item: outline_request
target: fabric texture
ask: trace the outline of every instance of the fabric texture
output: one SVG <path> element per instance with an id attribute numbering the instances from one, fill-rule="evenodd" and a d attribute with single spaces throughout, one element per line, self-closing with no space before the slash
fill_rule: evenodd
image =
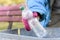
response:
<path id="1" fill-rule="evenodd" d="M 50 18 L 50 11 L 49 0 L 27 0 L 27 5 L 29 9 L 33 12 L 38 12 L 42 15 L 44 15 L 43 18 L 44 16 L 44 20 L 39 22 L 42 24 L 40 25 L 43 25 L 45 28 L 46 26 L 49 22 Z"/>
<path id="2" fill-rule="evenodd" d="M 30 26 L 28 22 L 29 18 L 27 19 L 23 17 L 22 20 L 23 23 L 26 30 L 29 31 L 31 30 Z M 32 13 L 33 17 L 38 17 L 38 14 L 35 12 Z"/>

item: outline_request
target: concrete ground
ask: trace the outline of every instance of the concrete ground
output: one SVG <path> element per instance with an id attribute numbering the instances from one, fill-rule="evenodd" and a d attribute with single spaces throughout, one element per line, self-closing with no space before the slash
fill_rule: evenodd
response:
<path id="1" fill-rule="evenodd" d="M 48 33 L 48 35 L 44 38 L 59 38 L 60 36 L 60 30 L 59 32 L 60 28 L 60 14 L 52 14 L 51 19 L 51 21 L 46 29 L 47 29 Z M 29 36 L 36 37 L 35 32 L 34 34 L 33 30 L 29 31 L 29 32 L 24 29 L 21 29 L 21 35 Z"/>
<path id="2" fill-rule="evenodd" d="M 19 36 L 15 36 L 18 35 L 18 29 L 10 30 L 5 30 L 1 32 L 3 34 L 0 34 L 0 39 L 2 40 L 6 39 L 7 40 L 18 40 L 16 39 L 21 40 L 26 40 L 24 39 L 29 40 L 39 40 L 41 39 L 39 37 L 38 39 L 37 37 L 33 30 L 29 31 L 27 31 L 23 28 L 21 29 L 20 30 L 20 35 L 21 35 L 25 36 L 20 38 Z M 53 39 L 54 38 L 60 38 L 60 16 L 59 18 L 60 15 L 56 15 L 54 14 L 51 19 L 51 24 L 50 22 L 49 27 L 46 28 L 46 29 L 48 33 L 45 37 L 44 36 L 45 39 L 41 38 L 42 39 L 40 40 L 44 40 L 47 39 L 46 40 L 50 40 L 51 38 L 54 40 L 58 40 L 57 39 Z M 50 39 L 48 39 L 45 38 L 50 38 Z M 5 33 L 5 34 L 4 35 L 4 33 Z M 11 34 L 11 35 L 10 36 L 10 34 Z M 14 35 L 14 34 L 15 34 L 16 35 Z M 36 38 L 33 38 L 34 37 Z"/>

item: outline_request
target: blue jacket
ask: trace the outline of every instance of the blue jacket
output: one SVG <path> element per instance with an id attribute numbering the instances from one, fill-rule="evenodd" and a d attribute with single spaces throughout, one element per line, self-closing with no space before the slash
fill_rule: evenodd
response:
<path id="1" fill-rule="evenodd" d="M 44 17 L 44 20 L 40 22 L 42 26 L 43 25 L 45 28 L 46 26 L 49 22 L 50 18 L 50 11 L 49 0 L 27 0 L 27 5 L 29 9 L 33 12 L 33 11 L 38 12 L 42 15 L 42 14 L 46 15 L 42 17 Z"/>

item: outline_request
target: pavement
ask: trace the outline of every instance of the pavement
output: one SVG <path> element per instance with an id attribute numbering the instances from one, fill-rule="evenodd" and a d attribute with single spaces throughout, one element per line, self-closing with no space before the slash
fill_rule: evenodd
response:
<path id="1" fill-rule="evenodd" d="M 46 36 L 43 38 L 60 38 L 60 30 L 59 32 L 60 28 L 46 28 L 47 32 L 48 32 Z M 20 31 L 21 35 L 33 37 L 37 37 L 33 31 L 34 30 L 28 31 L 24 30 L 26 29 L 21 29 L 21 33 Z"/>
<path id="2" fill-rule="evenodd" d="M 59 32 L 60 28 L 60 14 L 52 14 L 51 19 L 51 21 L 46 29 L 48 32 L 48 34 L 44 37 L 47 38 L 60 38 L 60 30 Z M 28 36 L 37 37 L 33 31 L 34 30 L 28 31 L 27 31 L 23 28 L 19 30 L 21 30 L 20 34 L 21 32 L 21 35 Z"/>
<path id="3" fill-rule="evenodd" d="M 14 30 L 4 30 L 4 31 L 1 31 L 2 34 L 0 34 L 0 38 L 2 40 L 6 39 L 6 40 L 25 40 L 26 39 L 26 40 L 40 40 L 40 38 L 38 38 L 32 29 L 31 31 L 27 31 L 23 28 L 20 29 L 20 35 L 23 35 L 23 37 L 22 36 L 19 37 L 18 35 L 18 29 L 14 29 Z M 58 40 L 57 38 L 60 38 L 60 15 L 57 14 L 57 15 L 56 14 L 52 15 L 52 17 L 51 17 L 51 21 L 46 29 L 48 33 L 46 36 L 44 37 L 45 39 L 42 38 L 41 40 L 45 40 L 46 39 L 46 40 L 51 40 L 46 38 L 53 38 L 53 40 Z M 54 39 L 55 37 L 56 39 Z M 5 33 L 5 34 L 4 33 Z M 60 40 L 60 39 L 59 40 Z"/>
<path id="4" fill-rule="evenodd" d="M 50 27 L 52 28 L 49 27 L 47 28 L 46 29 L 48 33 L 44 38 L 41 38 L 37 37 L 33 31 L 34 30 L 28 31 L 27 32 L 24 28 L 20 29 L 20 35 L 18 35 L 17 30 L 18 29 L 10 30 L 5 30 L 1 32 L 0 33 L 0 40 L 60 40 L 59 37 L 60 39 L 60 30 L 59 32 L 60 28 L 60 27 Z"/>

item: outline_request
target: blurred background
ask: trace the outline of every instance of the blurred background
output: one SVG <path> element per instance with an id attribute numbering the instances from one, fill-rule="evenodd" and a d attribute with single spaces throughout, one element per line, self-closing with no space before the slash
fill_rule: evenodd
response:
<path id="1" fill-rule="evenodd" d="M 49 35 L 47 35 L 52 37 L 52 36 L 55 37 L 55 35 L 57 35 L 58 34 L 59 37 L 60 37 L 60 31 L 57 30 L 60 30 L 60 0 L 48 0 L 49 1 L 50 7 L 51 8 L 51 20 L 47 28 L 47 30 L 49 32 Z M 14 30 L 8 30 L 6 31 L 6 29 L 8 29 L 9 26 L 9 22 L 0 22 L 0 32 L 1 30 L 4 30 L 3 32 L 5 31 L 5 34 L 7 32 L 7 33 L 12 33 L 13 34 L 17 33 L 19 36 L 20 34 L 24 34 L 25 35 L 26 34 L 26 35 L 33 35 L 34 36 L 34 34 L 33 31 L 31 32 L 31 31 L 29 32 L 24 29 L 24 26 L 22 22 L 13 22 L 13 24 L 11 23 L 12 25 L 10 25 L 10 26 L 12 26 L 12 29 L 14 29 Z M 23 4 L 24 5 L 26 0 L 0 0 L 0 7 L 3 7 L 3 6 L 12 6 L 12 5 L 19 5 L 19 4 Z M 22 30 L 21 32 L 20 30 Z M 19 29 L 17 30 L 17 29 Z M 51 36 L 51 35 L 53 35 Z M 54 28 L 54 29 L 53 29 Z"/>
<path id="2" fill-rule="evenodd" d="M 59 27 L 60 26 L 60 11 L 59 10 L 58 7 L 56 7 L 58 3 L 59 5 L 60 1 L 59 0 L 55 1 L 57 0 L 50 0 L 51 13 L 51 22 L 49 23 L 49 27 Z M 25 0 L 0 0 L 0 6 L 9 6 L 13 5 L 24 4 L 25 2 Z M 23 23 L 21 22 L 13 22 L 13 24 L 12 29 L 19 28 L 23 28 Z M 9 22 L 0 22 L 0 30 L 2 30 L 7 29 L 9 24 L 7 23 Z M 57 12 L 56 9 L 58 10 Z M 58 11 L 59 11 L 59 14 L 58 12 Z"/>
<path id="3" fill-rule="evenodd" d="M 0 0 L 0 6 L 9 6 L 13 5 L 24 4 L 25 2 L 25 0 Z M 8 28 L 9 23 L 7 22 L 0 22 L 0 30 L 4 30 Z M 24 25 L 20 22 L 13 22 L 12 30 L 13 29 L 18 28 L 22 28 L 23 26 Z"/>

